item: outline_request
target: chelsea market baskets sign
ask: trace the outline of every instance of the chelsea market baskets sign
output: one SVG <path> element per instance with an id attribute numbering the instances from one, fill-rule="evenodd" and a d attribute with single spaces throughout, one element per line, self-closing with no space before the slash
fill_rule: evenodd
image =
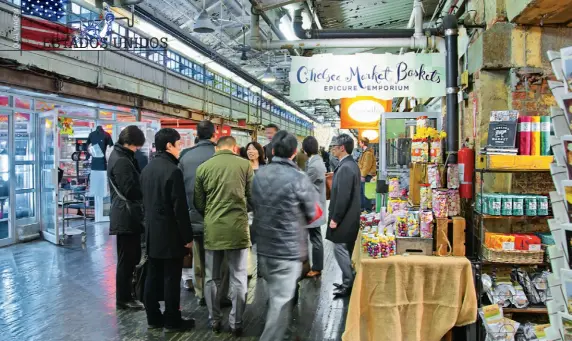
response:
<path id="1" fill-rule="evenodd" d="M 402 55 L 386 54 L 326 55 L 318 55 L 311 57 L 292 57 L 292 63 L 289 77 L 290 83 L 290 97 L 294 100 L 329 99 L 335 99 L 359 96 L 372 96 L 383 99 L 391 99 L 395 97 L 414 97 L 419 98 L 438 97 L 446 95 L 445 79 L 445 55 L 440 53 L 424 54 L 407 53 Z"/>

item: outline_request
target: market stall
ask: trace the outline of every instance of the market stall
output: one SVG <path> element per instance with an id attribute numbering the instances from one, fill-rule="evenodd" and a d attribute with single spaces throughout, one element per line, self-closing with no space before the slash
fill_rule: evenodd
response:
<path id="1" fill-rule="evenodd" d="M 373 339 L 377 340 L 438 341 L 454 327 L 473 324 L 477 317 L 477 300 L 471 263 L 465 256 L 465 220 L 460 209 L 460 180 L 459 165 L 450 163 L 446 165 L 442 146 L 447 134 L 440 130 L 441 124 L 440 113 L 382 113 L 380 123 L 380 164 L 378 177 L 387 181 L 387 190 L 378 202 L 378 213 L 363 214 L 361 218 L 361 232 L 354 248 L 353 261 L 357 274 L 351 298 L 344 340 L 356 340 Z"/>

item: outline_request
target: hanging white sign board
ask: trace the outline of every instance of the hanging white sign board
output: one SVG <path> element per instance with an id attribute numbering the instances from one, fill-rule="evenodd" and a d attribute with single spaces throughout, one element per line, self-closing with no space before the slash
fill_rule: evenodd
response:
<path id="1" fill-rule="evenodd" d="M 349 98 L 359 96 L 373 96 L 380 99 L 391 99 L 395 97 L 414 97 L 419 98 L 438 97 L 446 95 L 445 77 L 445 55 L 440 53 L 424 54 L 409 53 L 401 55 L 388 54 L 318 55 L 311 57 L 292 57 L 292 63 L 289 77 L 290 83 L 290 99 L 295 100 L 330 99 Z"/>

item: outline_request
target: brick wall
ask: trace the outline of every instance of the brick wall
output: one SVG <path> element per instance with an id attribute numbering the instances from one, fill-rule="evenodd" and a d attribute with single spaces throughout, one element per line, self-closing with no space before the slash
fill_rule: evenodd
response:
<path id="1" fill-rule="evenodd" d="M 520 111 L 520 114 L 524 116 L 544 116 L 549 115 L 549 110 L 551 106 L 555 106 L 556 104 L 555 100 L 548 86 L 547 79 L 543 79 L 535 84 L 527 84 L 519 83 L 511 93 L 511 100 L 510 107 L 511 109 Z"/>

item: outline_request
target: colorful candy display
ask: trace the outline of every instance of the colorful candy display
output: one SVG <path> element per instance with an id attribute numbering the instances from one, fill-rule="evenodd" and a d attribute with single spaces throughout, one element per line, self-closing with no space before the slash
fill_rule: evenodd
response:
<path id="1" fill-rule="evenodd" d="M 407 237 L 408 229 L 407 221 L 407 217 L 404 215 L 397 215 L 395 225 L 396 223 L 396 227 L 397 235 L 400 237 Z"/>
<path id="2" fill-rule="evenodd" d="M 439 170 L 437 165 L 428 165 L 427 168 L 427 176 L 428 182 L 431 186 L 431 188 L 440 188 L 441 186 L 441 182 Z"/>
<path id="3" fill-rule="evenodd" d="M 460 197 L 459 190 L 457 189 L 450 189 L 447 191 L 448 211 L 448 215 L 451 216 L 456 216 L 460 214 Z"/>
<path id="4" fill-rule="evenodd" d="M 436 139 L 438 140 L 431 140 L 430 145 L 430 162 L 437 163 L 441 163 L 443 159 L 442 143 L 440 139 Z"/>
<path id="5" fill-rule="evenodd" d="M 400 210 L 401 202 L 401 200 L 396 198 L 390 198 L 388 201 L 387 208 L 387 212 L 390 214 L 396 212 Z"/>
<path id="6" fill-rule="evenodd" d="M 459 187 L 459 168 L 458 164 L 449 164 L 447 168 L 447 188 L 452 189 L 460 188 Z"/>
<path id="7" fill-rule="evenodd" d="M 447 189 L 434 189 L 432 193 L 432 207 L 436 218 L 448 218 L 448 193 Z"/>
<path id="8" fill-rule="evenodd" d="M 432 195 L 431 185 L 429 184 L 421 184 L 420 187 L 420 210 L 424 210 L 428 209 L 432 207 Z"/>
<path id="9" fill-rule="evenodd" d="M 419 213 L 420 229 L 420 237 L 423 238 L 432 238 L 433 236 L 433 215 L 432 211 L 420 211 Z"/>
<path id="10" fill-rule="evenodd" d="M 394 178 L 389 178 L 388 189 L 388 196 L 391 198 L 397 198 L 401 196 L 401 192 L 400 188 L 399 179 L 398 177 L 392 177 Z"/>
<path id="11" fill-rule="evenodd" d="M 409 211 L 407 214 L 407 237 L 419 237 L 420 233 L 419 218 L 419 212 L 417 211 Z"/>
<path id="12" fill-rule="evenodd" d="M 426 116 L 420 116 L 416 118 L 416 128 L 418 129 L 422 128 L 426 128 L 428 125 L 428 117 Z"/>
<path id="13" fill-rule="evenodd" d="M 428 162 L 429 160 L 429 144 L 426 139 L 414 139 L 412 140 L 411 149 L 411 162 Z"/>

